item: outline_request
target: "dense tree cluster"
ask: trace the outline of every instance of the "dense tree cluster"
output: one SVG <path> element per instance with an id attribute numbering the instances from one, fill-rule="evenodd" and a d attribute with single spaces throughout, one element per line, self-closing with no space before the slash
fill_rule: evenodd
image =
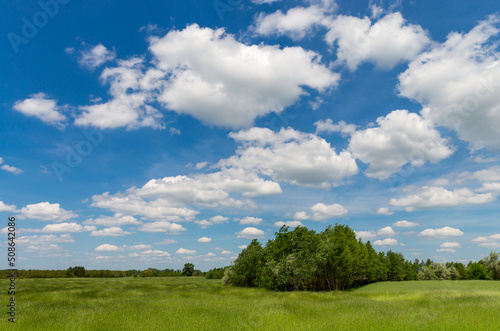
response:
<path id="1" fill-rule="evenodd" d="M 205 277 L 208 279 L 222 279 L 225 271 L 228 267 L 225 267 L 221 268 L 214 268 L 205 273 Z"/>
<path id="2" fill-rule="evenodd" d="M 369 241 L 365 243 L 356 239 L 355 232 L 347 226 L 338 224 L 333 227 L 329 225 L 323 232 L 317 233 L 304 227 L 298 227 L 291 231 L 284 225 L 273 240 L 269 240 L 264 247 L 256 238 L 239 255 L 232 265 L 225 270 L 223 281 L 227 284 L 243 287 L 261 287 L 274 290 L 286 291 L 299 290 L 343 290 L 379 281 L 392 281 L 436 279 L 500 279 L 500 263 L 498 254 L 494 253 L 477 263 L 470 263 L 466 269 L 462 263 L 436 263 L 429 260 L 425 263 L 418 260 L 411 262 L 406 260 L 401 253 L 391 252 L 376 252 Z"/>

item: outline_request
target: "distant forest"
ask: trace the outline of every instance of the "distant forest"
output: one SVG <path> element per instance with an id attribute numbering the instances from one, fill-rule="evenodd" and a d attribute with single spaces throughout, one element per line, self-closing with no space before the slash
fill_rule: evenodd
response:
<path id="1" fill-rule="evenodd" d="M 400 252 L 376 252 L 369 240 L 365 243 L 356 238 L 355 232 L 347 226 L 338 224 L 333 227 L 329 226 L 323 231 L 319 233 L 301 226 L 291 230 L 284 225 L 264 247 L 256 238 L 239 255 L 232 265 L 222 268 L 215 268 L 207 272 L 198 271 L 192 263 L 185 263 L 183 270 L 149 268 L 145 270 L 129 270 L 125 271 L 107 270 L 87 270 L 82 266 L 69 267 L 65 270 L 17 270 L 16 278 L 66 278 L 81 277 L 98 278 L 203 276 L 209 279 L 222 279 L 225 284 L 241 287 L 259 287 L 281 291 L 305 290 L 318 291 L 344 290 L 380 281 L 429 280 L 500 280 L 500 254 L 492 251 L 488 256 L 477 262 L 470 261 L 467 265 L 457 262 L 437 263 L 429 259 L 425 261 L 417 259 L 413 261 L 406 260 Z M 8 278 L 12 270 L 0 270 L 0 278 Z"/>

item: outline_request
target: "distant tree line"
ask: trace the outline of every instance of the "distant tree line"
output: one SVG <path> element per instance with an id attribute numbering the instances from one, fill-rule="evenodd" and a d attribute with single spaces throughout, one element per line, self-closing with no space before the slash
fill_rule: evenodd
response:
<path id="1" fill-rule="evenodd" d="M 65 270 L 44 270 L 30 269 L 26 270 L 22 269 L 17 270 L 17 278 L 78 278 L 82 277 L 89 278 L 108 278 L 131 277 L 166 277 L 189 276 L 203 276 L 206 274 L 200 270 L 194 269 L 194 264 L 188 263 L 192 266 L 192 270 L 189 275 L 182 272 L 182 270 L 167 269 L 161 270 L 154 268 L 149 268 L 145 270 L 137 270 L 135 269 L 123 271 L 117 270 L 107 270 L 103 269 L 99 270 L 88 270 L 81 266 L 70 267 Z M 11 272 L 10 270 L 0 270 L 0 278 L 7 278 Z"/>
<path id="2" fill-rule="evenodd" d="M 276 234 L 275 238 L 268 241 L 264 247 L 256 238 L 239 255 L 232 265 L 225 269 L 223 280 L 225 284 L 242 287 L 261 287 L 278 291 L 311 290 L 320 291 L 343 290 L 379 281 L 392 281 L 442 279 L 500 279 L 500 265 L 499 254 L 493 252 L 486 258 L 478 262 L 470 262 L 466 267 L 462 263 L 452 262 L 444 264 L 428 260 L 424 262 L 417 259 L 412 262 L 405 259 L 402 254 L 390 251 L 377 253 L 369 241 L 365 243 L 357 239 L 354 231 L 347 226 L 338 224 L 333 227 L 329 226 L 323 231 L 319 233 L 301 226 L 291 231 L 285 225 Z M 213 273 L 219 275 L 221 271 L 213 269 Z"/>

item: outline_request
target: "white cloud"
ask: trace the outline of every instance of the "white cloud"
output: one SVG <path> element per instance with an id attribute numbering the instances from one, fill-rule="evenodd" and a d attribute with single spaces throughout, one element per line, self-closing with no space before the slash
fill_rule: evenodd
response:
<path id="1" fill-rule="evenodd" d="M 447 227 L 436 229 L 427 229 L 419 233 L 419 236 L 431 238 L 437 238 L 454 237 L 458 237 L 463 235 L 462 231 L 456 228 Z"/>
<path id="2" fill-rule="evenodd" d="M 153 95 L 151 90 L 157 87 L 151 82 L 152 76 L 158 76 L 158 70 L 151 69 L 144 73 L 143 71 L 144 67 L 142 58 L 131 58 L 133 59 L 119 61 L 118 66 L 113 68 L 106 68 L 101 75 L 101 82 L 110 84 L 110 92 L 112 99 L 104 103 L 79 107 L 80 112 L 76 117 L 74 123 L 78 126 L 93 126 L 102 129 L 124 127 L 128 129 L 133 129 L 141 127 L 163 128 L 162 119 L 162 113 L 146 103 L 153 101 Z"/>
<path id="3" fill-rule="evenodd" d="M 16 167 L 5 164 L 0 167 L 1 169 L 12 173 L 15 174 L 20 174 L 24 171 Z"/>
<path id="4" fill-rule="evenodd" d="M 251 2 L 256 4 L 259 5 L 266 4 L 270 4 L 274 2 L 280 1 L 282 0 L 251 0 Z"/>
<path id="5" fill-rule="evenodd" d="M 263 220 L 262 218 L 254 217 L 248 217 L 248 216 L 241 219 L 235 219 L 235 221 L 239 221 L 239 224 L 246 225 L 250 224 L 253 225 L 259 225 Z"/>
<path id="6" fill-rule="evenodd" d="M 247 247 L 247 245 L 239 245 L 238 248 L 243 250 L 244 249 L 248 248 Z"/>
<path id="7" fill-rule="evenodd" d="M 232 254 L 232 252 L 227 250 L 224 250 L 220 253 L 223 254 L 227 255 Z"/>
<path id="8" fill-rule="evenodd" d="M 340 132 L 343 137 L 351 136 L 356 132 L 357 126 L 353 124 L 348 124 L 344 121 L 340 121 L 338 124 L 334 124 L 330 118 L 324 121 L 318 121 L 313 124 L 316 128 L 316 134 L 324 132 L 330 133 L 335 132 Z"/>
<path id="9" fill-rule="evenodd" d="M 471 242 L 481 247 L 496 248 L 500 248 L 500 233 L 498 234 L 491 235 L 487 237 L 482 236 L 472 239 Z"/>
<path id="10" fill-rule="evenodd" d="M 397 233 L 392 229 L 393 228 L 389 226 L 387 227 L 382 228 L 377 231 L 377 235 L 382 236 L 393 236 Z"/>
<path id="11" fill-rule="evenodd" d="M 186 230 L 184 227 L 179 224 L 166 221 L 157 221 L 155 222 L 151 222 L 145 223 L 137 229 L 140 231 L 149 232 L 155 233 L 153 232 L 161 232 L 178 233 Z"/>
<path id="12" fill-rule="evenodd" d="M 304 211 L 300 212 L 296 212 L 293 216 L 293 219 L 301 221 L 299 220 L 306 220 L 310 218 L 310 216 Z"/>
<path id="13" fill-rule="evenodd" d="M 443 248 L 435 250 L 438 252 L 444 252 L 455 253 L 456 251 L 455 249 L 447 248 Z"/>
<path id="14" fill-rule="evenodd" d="M 414 227 L 419 225 L 419 223 L 407 221 L 408 220 L 404 220 L 402 221 L 398 221 L 393 224 L 394 227 L 404 227 L 402 228 Z"/>
<path id="15" fill-rule="evenodd" d="M 498 45 L 497 41 L 491 39 L 499 33 L 498 24 L 500 17 L 493 15 L 481 22 L 468 33 L 450 33 L 444 43 L 434 45 L 430 51 L 423 53 L 410 64 L 407 70 L 399 76 L 399 89 L 400 95 L 416 101 L 426 107 L 423 116 L 431 120 L 438 125 L 449 127 L 457 131 L 460 138 L 470 143 L 470 147 L 475 151 L 485 147 L 496 152 L 500 151 L 500 94 L 498 90 L 500 71 Z"/>
<path id="16" fill-rule="evenodd" d="M 376 240 L 373 244 L 373 245 L 378 246 L 394 246 L 398 245 L 398 241 L 395 239 L 389 238 L 387 238 L 383 240 Z"/>
<path id="17" fill-rule="evenodd" d="M 410 113 L 406 110 L 395 110 L 386 116 L 377 118 L 378 127 L 369 128 L 355 132 L 352 136 L 349 145 L 349 149 L 355 157 L 370 165 L 364 173 L 369 177 L 373 177 L 384 180 L 397 171 L 404 165 L 409 163 L 413 166 L 422 166 L 427 161 L 436 163 L 452 154 L 453 150 L 446 146 L 447 142 L 434 127 L 432 122 L 414 113 Z"/>
<path id="18" fill-rule="evenodd" d="M 213 223 L 204 219 L 202 220 L 195 220 L 194 223 L 200 225 L 202 229 L 204 229 L 208 227 L 209 226 L 213 225 Z"/>
<path id="19" fill-rule="evenodd" d="M 31 97 L 22 101 L 18 101 L 14 104 L 13 109 L 24 114 L 24 115 L 29 116 L 35 117 L 39 119 L 46 124 L 53 125 L 59 128 L 64 128 L 64 122 L 68 119 L 64 115 L 59 112 L 60 108 L 57 105 L 57 100 L 49 99 L 47 95 L 43 93 L 38 93 L 29 96 Z"/>
<path id="20" fill-rule="evenodd" d="M 200 170 L 208 165 L 208 162 L 198 162 L 195 166 L 196 169 L 199 170 Z"/>
<path id="21" fill-rule="evenodd" d="M 197 241 L 201 243 L 208 243 L 212 241 L 212 238 L 204 237 L 202 237 L 197 240 Z"/>
<path id="22" fill-rule="evenodd" d="M 64 223 L 52 224 L 47 225 L 40 231 L 42 232 L 55 233 L 60 232 L 73 233 L 89 231 L 93 231 L 97 230 L 95 226 L 83 226 L 77 223 L 71 222 L 72 223 L 66 222 L 62 222 Z"/>
<path id="23" fill-rule="evenodd" d="M 426 32 L 418 25 L 408 24 L 407 25 L 400 12 L 389 14 L 382 18 L 372 25 L 371 20 L 367 17 L 361 18 L 340 15 L 335 18 L 331 24 L 330 29 L 325 38 L 326 42 L 332 46 L 336 41 L 338 46 L 337 51 L 337 57 L 339 62 L 344 63 L 353 71 L 363 62 L 373 62 L 379 68 L 389 69 L 401 62 L 411 60 L 417 56 L 429 43 L 429 39 Z"/>
<path id="24" fill-rule="evenodd" d="M 322 203 L 318 203 L 310 208 L 313 213 L 310 220 L 317 221 L 321 221 L 341 216 L 347 214 L 348 210 L 339 204 L 326 205 Z"/>
<path id="25" fill-rule="evenodd" d="M 247 227 L 241 231 L 236 233 L 238 238 L 246 238 L 250 239 L 259 238 L 264 236 L 264 231 L 261 230 L 254 227 Z"/>
<path id="26" fill-rule="evenodd" d="M 8 205 L 6 204 L 2 201 L 0 201 L 0 212 L 16 212 L 16 206 L 14 205 Z"/>
<path id="27" fill-rule="evenodd" d="M 130 255 L 135 254 L 135 256 L 152 257 L 157 257 L 155 258 L 162 257 L 169 257 L 170 255 L 168 252 L 159 250 L 148 250 L 138 253 L 133 253 Z"/>
<path id="28" fill-rule="evenodd" d="M 101 44 L 98 44 L 90 49 L 83 51 L 81 51 L 79 61 L 78 61 L 81 66 L 91 69 L 94 69 L 99 66 L 106 62 L 111 61 L 116 57 L 116 53 L 107 49 L 106 47 Z"/>
<path id="29" fill-rule="evenodd" d="M 360 237 L 362 240 L 369 240 L 374 238 L 378 235 L 373 231 L 372 230 L 368 231 L 355 231 L 356 236 L 359 240 Z"/>
<path id="30" fill-rule="evenodd" d="M 41 202 L 36 204 L 29 204 L 22 208 L 20 211 L 23 217 L 29 219 L 37 219 L 43 221 L 52 221 L 59 222 L 67 220 L 79 216 L 71 211 L 63 210 L 65 209 L 61 208 L 59 203 L 52 204 L 48 202 Z"/>
<path id="31" fill-rule="evenodd" d="M 312 6 L 308 7 L 297 7 L 289 9 L 285 14 L 280 10 L 276 11 L 275 13 L 269 14 L 260 13 L 255 20 L 255 25 L 253 29 L 256 34 L 268 36 L 271 35 L 286 35 L 296 40 L 304 38 L 307 35 L 311 34 L 313 26 L 321 24 L 324 25 L 324 20 L 326 20 L 324 13 L 324 9 L 317 6 Z"/>
<path id="32" fill-rule="evenodd" d="M 393 212 L 388 208 L 386 207 L 382 207 L 377 210 L 377 214 L 382 215 L 388 215 L 386 216 L 392 215 L 395 213 Z"/>
<path id="33" fill-rule="evenodd" d="M 227 222 L 229 218 L 219 215 L 215 215 L 217 216 L 211 217 L 209 219 L 210 221 L 215 224 L 219 224 Z"/>
<path id="34" fill-rule="evenodd" d="M 125 225 L 140 225 L 141 223 L 134 217 L 121 214 L 118 213 L 113 216 L 101 216 L 97 218 L 93 219 L 89 219 L 83 222 L 83 224 L 90 225 L 95 225 L 111 227 L 117 227 Z"/>
<path id="35" fill-rule="evenodd" d="M 152 249 L 152 246 L 148 244 L 137 244 L 139 245 L 128 246 L 127 249 L 134 250 L 147 250 Z"/>
<path id="36" fill-rule="evenodd" d="M 219 161 L 219 166 L 231 166 L 251 170 L 257 170 L 263 175 L 272 177 L 275 181 L 283 181 L 302 186 L 328 188 L 341 182 L 343 178 L 355 175 L 358 171 L 355 160 L 349 152 L 343 151 L 337 154 L 334 148 L 322 138 L 312 134 L 308 134 L 289 128 L 275 132 L 266 128 L 251 128 L 253 129 L 231 133 L 230 137 L 243 144 L 236 152 L 236 155 L 224 160 Z"/>
<path id="37" fill-rule="evenodd" d="M 478 194 L 466 188 L 455 189 L 451 191 L 441 187 L 431 187 L 425 186 L 418 189 L 413 193 L 399 199 L 395 198 L 390 200 L 389 204 L 396 206 L 406 207 L 406 210 L 410 212 L 414 210 L 437 208 L 443 208 L 475 204 L 483 204 L 491 202 L 495 200 L 495 196 L 490 193 Z"/>
<path id="38" fill-rule="evenodd" d="M 93 250 L 98 251 L 105 251 L 110 252 L 115 251 L 123 251 L 123 248 L 115 246 L 116 245 L 107 244 L 103 244 L 99 246 L 98 246 Z"/>
<path id="39" fill-rule="evenodd" d="M 295 228 L 299 226 L 303 226 L 303 225 L 300 221 L 296 220 L 294 221 L 285 221 L 287 222 L 279 221 L 274 223 L 274 226 L 277 227 L 281 227 L 284 225 L 290 227 Z"/>
<path id="40" fill-rule="evenodd" d="M 184 114 L 189 114 L 206 123 L 233 128 L 251 126 L 255 118 L 273 112 L 280 113 L 284 108 L 293 104 L 305 93 L 304 86 L 320 91 L 337 85 L 339 75 L 330 71 L 321 61 L 319 54 L 296 47 L 289 47 L 282 49 L 276 46 L 267 46 L 262 44 L 249 46 L 239 42 L 231 35 L 220 29 L 201 28 L 194 23 L 181 31 L 173 30 L 162 38 L 151 38 L 150 50 L 155 57 L 159 69 L 166 72 L 168 78 L 158 99 L 166 108 Z"/>
<path id="41" fill-rule="evenodd" d="M 181 248 L 180 248 L 176 251 L 176 255 L 177 254 L 192 255 L 198 253 L 194 250 L 192 250 Z"/>
<path id="42" fill-rule="evenodd" d="M 106 229 L 92 231 L 92 232 L 88 235 L 97 237 L 112 236 L 123 236 L 132 234 L 132 233 L 125 231 L 119 227 L 111 227 L 109 228 L 104 228 Z"/>
<path id="43" fill-rule="evenodd" d="M 439 246 L 442 248 L 459 248 L 461 245 L 457 242 L 446 242 L 442 244 Z"/>

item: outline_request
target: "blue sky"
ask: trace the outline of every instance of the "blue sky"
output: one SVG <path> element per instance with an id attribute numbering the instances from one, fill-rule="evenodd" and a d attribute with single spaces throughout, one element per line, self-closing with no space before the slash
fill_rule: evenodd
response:
<path id="1" fill-rule="evenodd" d="M 284 223 L 292 227 L 300 225 L 319 231 L 334 223 L 348 224 L 364 240 L 370 240 L 378 250 L 402 252 L 407 259 L 432 259 L 436 261 L 475 261 L 500 247 L 499 209 L 500 181 L 500 81 L 499 48 L 500 18 L 497 1 L 355 1 L 308 0 L 294 1 L 264 0 L 216 1 L 90 1 L 44 0 L 7 3 L 0 15 L 1 138 L 0 161 L 0 217 L 17 216 L 18 268 L 60 269 L 83 264 L 87 269 L 180 268 L 188 261 L 203 270 L 228 265 L 254 237 L 266 243 Z"/>

